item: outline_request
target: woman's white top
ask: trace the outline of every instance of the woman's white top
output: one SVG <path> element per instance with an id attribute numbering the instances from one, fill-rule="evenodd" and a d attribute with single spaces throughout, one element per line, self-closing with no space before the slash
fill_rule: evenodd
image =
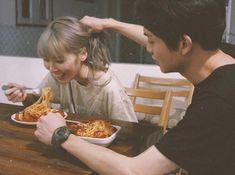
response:
<path id="1" fill-rule="evenodd" d="M 109 69 L 100 79 L 93 81 L 93 85 L 88 87 L 79 84 L 76 80 L 72 80 L 69 84 L 61 84 L 49 73 L 43 80 L 39 86 L 39 88 L 47 87 L 51 87 L 54 95 L 53 103 L 60 104 L 60 108 L 67 112 L 75 113 L 87 116 L 104 117 L 106 118 L 122 120 L 134 122 L 138 122 L 136 115 L 134 111 L 132 103 L 130 99 L 126 94 L 120 82 L 114 73 Z"/>

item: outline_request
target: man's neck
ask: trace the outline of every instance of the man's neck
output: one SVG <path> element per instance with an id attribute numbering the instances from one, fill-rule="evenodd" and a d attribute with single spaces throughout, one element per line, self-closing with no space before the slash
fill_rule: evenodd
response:
<path id="1" fill-rule="evenodd" d="M 182 75 L 188 79 L 194 84 L 198 84 L 199 83 L 205 79 L 216 69 L 221 66 L 231 64 L 235 64 L 235 60 L 231 57 L 220 50 L 219 49 L 211 51 L 206 51 L 202 49 L 199 47 L 194 47 L 191 54 L 190 61 L 187 68 L 186 67 L 185 72 L 181 72 Z"/>

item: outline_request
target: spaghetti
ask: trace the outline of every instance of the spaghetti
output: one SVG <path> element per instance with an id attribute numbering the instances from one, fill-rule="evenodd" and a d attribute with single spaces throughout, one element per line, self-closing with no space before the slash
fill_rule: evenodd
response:
<path id="1" fill-rule="evenodd" d="M 48 112 L 52 112 L 62 114 L 60 115 L 64 116 L 64 113 L 61 111 L 57 109 L 53 109 L 49 107 L 51 101 L 53 97 L 53 92 L 52 94 L 51 88 L 47 87 L 42 89 L 42 94 L 38 100 L 35 103 L 21 111 L 16 114 L 16 119 L 21 121 L 32 122 L 36 122 L 42 115 L 46 115 Z"/>
<path id="2" fill-rule="evenodd" d="M 114 133 L 114 129 L 111 124 L 112 123 L 102 120 L 96 120 L 86 123 L 73 124 L 69 125 L 69 127 L 76 135 L 86 137 L 101 138 L 105 138 L 110 136 Z"/>

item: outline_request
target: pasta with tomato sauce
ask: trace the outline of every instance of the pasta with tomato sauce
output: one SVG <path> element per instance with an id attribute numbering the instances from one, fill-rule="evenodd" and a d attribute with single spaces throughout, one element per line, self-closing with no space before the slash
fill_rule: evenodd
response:
<path id="1" fill-rule="evenodd" d="M 45 115 L 49 112 L 58 113 L 63 116 L 64 116 L 64 112 L 60 110 L 56 109 L 50 108 L 50 103 L 53 97 L 53 94 L 51 88 L 47 87 L 42 89 L 42 94 L 38 100 L 30 106 L 24 109 L 24 110 L 17 113 L 16 114 L 16 120 L 30 122 L 36 122 L 41 116 Z"/>
<path id="2" fill-rule="evenodd" d="M 87 123 L 83 123 L 73 124 L 68 125 L 69 127 L 76 135 L 84 137 L 102 138 L 105 138 L 110 136 L 115 132 L 115 128 L 113 128 L 110 122 L 102 120 L 95 120 Z"/>

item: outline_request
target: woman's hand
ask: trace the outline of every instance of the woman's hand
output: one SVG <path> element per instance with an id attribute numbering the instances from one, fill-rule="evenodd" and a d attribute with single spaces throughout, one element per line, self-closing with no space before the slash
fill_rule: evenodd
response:
<path id="1" fill-rule="evenodd" d="M 65 119 L 61 116 L 57 114 L 53 113 L 49 113 L 45 116 L 40 117 L 37 123 L 37 128 L 34 134 L 38 139 L 40 141 L 48 145 L 51 145 L 51 142 L 52 136 L 56 128 L 63 126 L 67 126 L 66 125 Z"/>
<path id="2" fill-rule="evenodd" d="M 13 102 L 14 103 L 18 102 L 22 102 L 26 99 L 27 95 L 27 93 L 23 90 L 24 86 L 22 85 L 21 85 L 14 83 L 8 83 L 8 85 L 9 89 L 5 90 L 5 95 L 9 101 Z"/>

